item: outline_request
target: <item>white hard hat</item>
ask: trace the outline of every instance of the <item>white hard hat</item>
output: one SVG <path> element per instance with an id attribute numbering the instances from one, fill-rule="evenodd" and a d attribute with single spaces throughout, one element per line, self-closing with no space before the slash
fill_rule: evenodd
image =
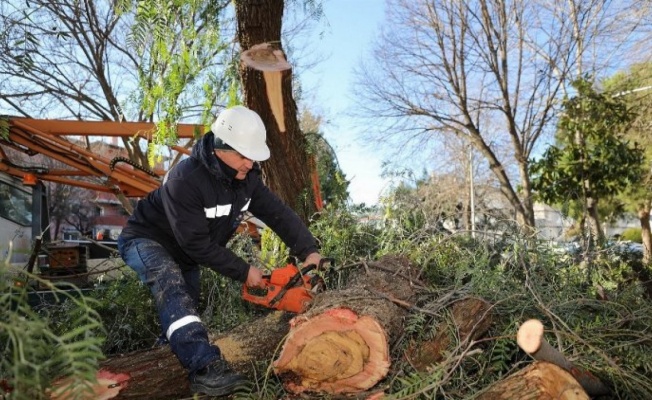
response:
<path id="1" fill-rule="evenodd" d="M 266 144 L 266 129 L 260 116 L 255 112 L 243 106 L 234 106 L 234 107 L 223 110 L 218 116 L 211 126 L 211 130 L 215 136 L 242 155 L 254 161 L 263 161 L 269 158 L 270 154 L 270 150 Z"/>

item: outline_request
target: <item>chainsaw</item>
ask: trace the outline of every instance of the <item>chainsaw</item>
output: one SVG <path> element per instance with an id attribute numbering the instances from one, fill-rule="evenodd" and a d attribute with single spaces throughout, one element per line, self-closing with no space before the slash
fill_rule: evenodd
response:
<path id="1" fill-rule="evenodd" d="M 253 288 L 243 285 L 242 298 L 246 301 L 269 308 L 291 312 L 298 313 L 305 311 L 316 293 L 323 289 L 324 285 L 323 279 L 318 275 L 310 272 L 322 269 L 324 264 L 328 263 L 332 264 L 332 259 L 328 258 L 321 258 L 319 265 L 311 264 L 299 269 L 295 264 L 287 264 L 286 266 L 274 269 L 270 274 L 263 275 L 261 288 Z"/>

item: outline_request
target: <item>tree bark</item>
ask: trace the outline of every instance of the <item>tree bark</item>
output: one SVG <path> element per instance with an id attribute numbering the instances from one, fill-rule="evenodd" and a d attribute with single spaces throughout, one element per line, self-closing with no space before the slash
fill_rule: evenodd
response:
<path id="1" fill-rule="evenodd" d="M 297 113 L 297 106 L 293 97 L 291 68 L 272 78 L 280 80 L 280 93 L 282 100 L 282 108 L 278 111 L 269 100 L 274 93 L 268 92 L 270 76 L 243 63 L 240 69 L 245 105 L 259 113 L 267 128 L 267 141 L 272 154 L 269 160 L 263 163 L 262 167 L 266 182 L 271 189 L 307 223 L 316 210 L 314 195 L 311 189 L 308 149 L 306 140 L 300 128 Z M 270 1 L 235 1 L 238 41 L 243 52 L 263 43 L 272 43 L 277 50 L 283 51 L 281 43 L 281 32 L 284 2 L 280 0 Z"/>
<path id="2" fill-rule="evenodd" d="M 92 386 L 93 393 L 78 399 L 96 400 L 103 399 L 131 399 L 174 400 L 184 398 L 192 398 L 186 372 L 168 346 L 162 347 L 134 352 L 109 358 L 101 363 L 97 377 L 97 384 Z M 223 356 L 236 371 L 252 377 L 258 363 L 265 362 L 269 364 L 278 346 L 289 329 L 289 321 L 292 315 L 278 311 L 271 313 L 248 324 L 241 325 L 227 333 L 211 340 L 220 348 Z M 62 400 L 71 398 L 69 392 L 65 390 L 66 379 L 55 384 L 51 395 L 51 399 Z"/>
<path id="3" fill-rule="evenodd" d="M 652 237 L 650 225 L 650 205 L 651 201 L 647 200 L 643 206 L 639 208 L 638 213 L 641 229 L 642 242 L 644 249 L 642 265 L 636 262 L 630 263 L 635 272 L 644 290 L 645 295 L 648 299 L 652 299 L 652 274 L 649 267 L 652 260 Z"/>
<path id="4" fill-rule="evenodd" d="M 478 396 L 475 400 L 501 400 L 524 399 L 551 400 L 589 400 L 590 398 L 575 379 L 569 373 L 554 364 L 538 361 L 496 383 Z"/>
<path id="5" fill-rule="evenodd" d="M 644 205 L 638 210 L 638 215 L 641 227 L 642 241 L 644 247 L 644 251 L 643 264 L 648 265 L 652 260 L 652 236 L 650 224 L 650 216 L 651 200 L 646 200 Z"/>
<path id="6" fill-rule="evenodd" d="M 593 248 L 597 245 L 601 245 L 604 241 L 604 234 L 602 230 L 598 213 L 598 201 L 597 197 L 592 195 L 586 199 L 587 209 L 587 217 L 589 234 L 591 235 L 591 244 L 589 248 Z"/>

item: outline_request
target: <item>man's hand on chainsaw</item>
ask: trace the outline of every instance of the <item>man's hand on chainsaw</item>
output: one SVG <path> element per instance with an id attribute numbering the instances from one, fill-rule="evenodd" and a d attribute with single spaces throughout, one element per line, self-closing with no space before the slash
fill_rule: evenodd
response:
<path id="1" fill-rule="evenodd" d="M 308 265 L 312 265 L 319 266 L 322 258 L 321 254 L 317 252 L 314 252 L 307 256 L 303 264 L 307 266 Z"/>
<path id="2" fill-rule="evenodd" d="M 259 288 L 263 287 L 263 272 L 258 268 L 252 265 L 250 266 L 246 282 L 246 287 Z"/>

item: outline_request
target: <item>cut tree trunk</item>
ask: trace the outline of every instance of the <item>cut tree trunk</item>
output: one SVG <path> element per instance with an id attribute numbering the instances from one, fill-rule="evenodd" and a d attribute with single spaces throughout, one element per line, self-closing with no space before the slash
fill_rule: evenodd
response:
<path id="1" fill-rule="evenodd" d="M 164 346 L 153 349 L 134 352 L 109 358 L 100 364 L 100 370 L 97 375 L 97 384 L 92 386 L 93 393 L 77 399 L 97 400 L 114 399 L 149 399 L 156 400 L 192 398 L 186 372 L 168 346 Z M 278 312 L 271 313 L 250 323 L 241 325 L 225 334 L 211 340 L 219 347 L 224 357 L 236 371 L 253 377 L 255 367 L 260 363 L 270 364 L 279 344 L 289 329 L 289 321 L 293 314 Z M 70 392 L 65 390 L 67 382 L 64 380 L 55 385 L 50 398 L 59 400 L 72 399 Z"/>
<path id="2" fill-rule="evenodd" d="M 442 361 L 455 342 L 463 343 L 480 338 L 488 330 L 492 323 L 491 304 L 482 299 L 469 297 L 455 301 L 450 308 L 451 321 L 438 325 L 433 339 L 412 342 L 405 353 L 406 358 L 414 369 L 420 372 L 427 371 L 429 367 Z"/>
<path id="3" fill-rule="evenodd" d="M 410 276 L 417 276 L 407 260 L 401 258 L 385 257 L 379 263 L 383 268 L 369 267 L 365 270 L 356 271 L 355 275 L 350 277 L 346 289 L 321 293 L 314 301 L 310 309 L 292 320 L 290 331 L 278 358 L 273 364 L 274 370 L 288 391 L 296 394 L 305 392 L 314 393 L 343 394 L 361 393 L 373 387 L 388 374 L 390 363 L 390 345 L 401 333 L 407 310 L 396 303 L 411 301 L 415 293 Z"/>
<path id="4" fill-rule="evenodd" d="M 240 74 L 245 105 L 258 113 L 264 122 L 267 129 L 267 143 L 271 151 L 271 158 L 261 165 L 267 186 L 275 193 L 307 223 L 316 210 L 309 167 L 310 160 L 306 138 L 300 127 L 296 103 L 293 97 L 293 76 L 291 68 L 269 70 L 245 56 L 242 60 Z M 235 13 L 237 25 L 237 38 L 242 51 L 250 51 L 260 45 L 273 43 L 276 53 L 274 59 L 282 56 L 285 62 L 281 36 L 284 7 L 284 1 L 235 1 Z"/>
<path id="5" fill-rule="evenodd" d="M 523 369 L 494 384 L 475 398 L 475 400 L 502 400 L 525 399 L 550 400 L 589 400 L 590 398 L 572 375 L 563 369 L 551 363 L 540 361 L 536 361 Z"/>
<path id="6" fill-rule="evenodd" d="M 410 277 L 419 274 L 405 259 L 386 257 L 364 269 L 351 271 L 350 282 L 345 289 L 328 291 L 317 294 L 311 307 L 306 313 L 299 315 L 277 312 L 241 326 L 211 341 L 219 346 L 225 358 L 235 370 L 253 377 L 255 366 L 267 366 L 272 362 L 286 334 L 286 341 L 273 367 L 288 390 L 298 392 L 361 393 L 373 386 L 386 375 L 389 365 L 389 344 L 400 335 L 407 310 L 395 303 L 411 301 L 417 280 Z M 130 353 L 110 358 L 101 363 L 94 392 L 85 399 L 177 399 L 191 396 L 186 373 L 168 347 L 164 347 Z M 54 385 L 51 398 L 61 400 L 71 398 L 65 390 L 66 382 L 61 381 Z M 323 363 L 312 362 L 310 356 L 322 357 Z M 379 296 L 381 292 L 388 297 Z"/>

